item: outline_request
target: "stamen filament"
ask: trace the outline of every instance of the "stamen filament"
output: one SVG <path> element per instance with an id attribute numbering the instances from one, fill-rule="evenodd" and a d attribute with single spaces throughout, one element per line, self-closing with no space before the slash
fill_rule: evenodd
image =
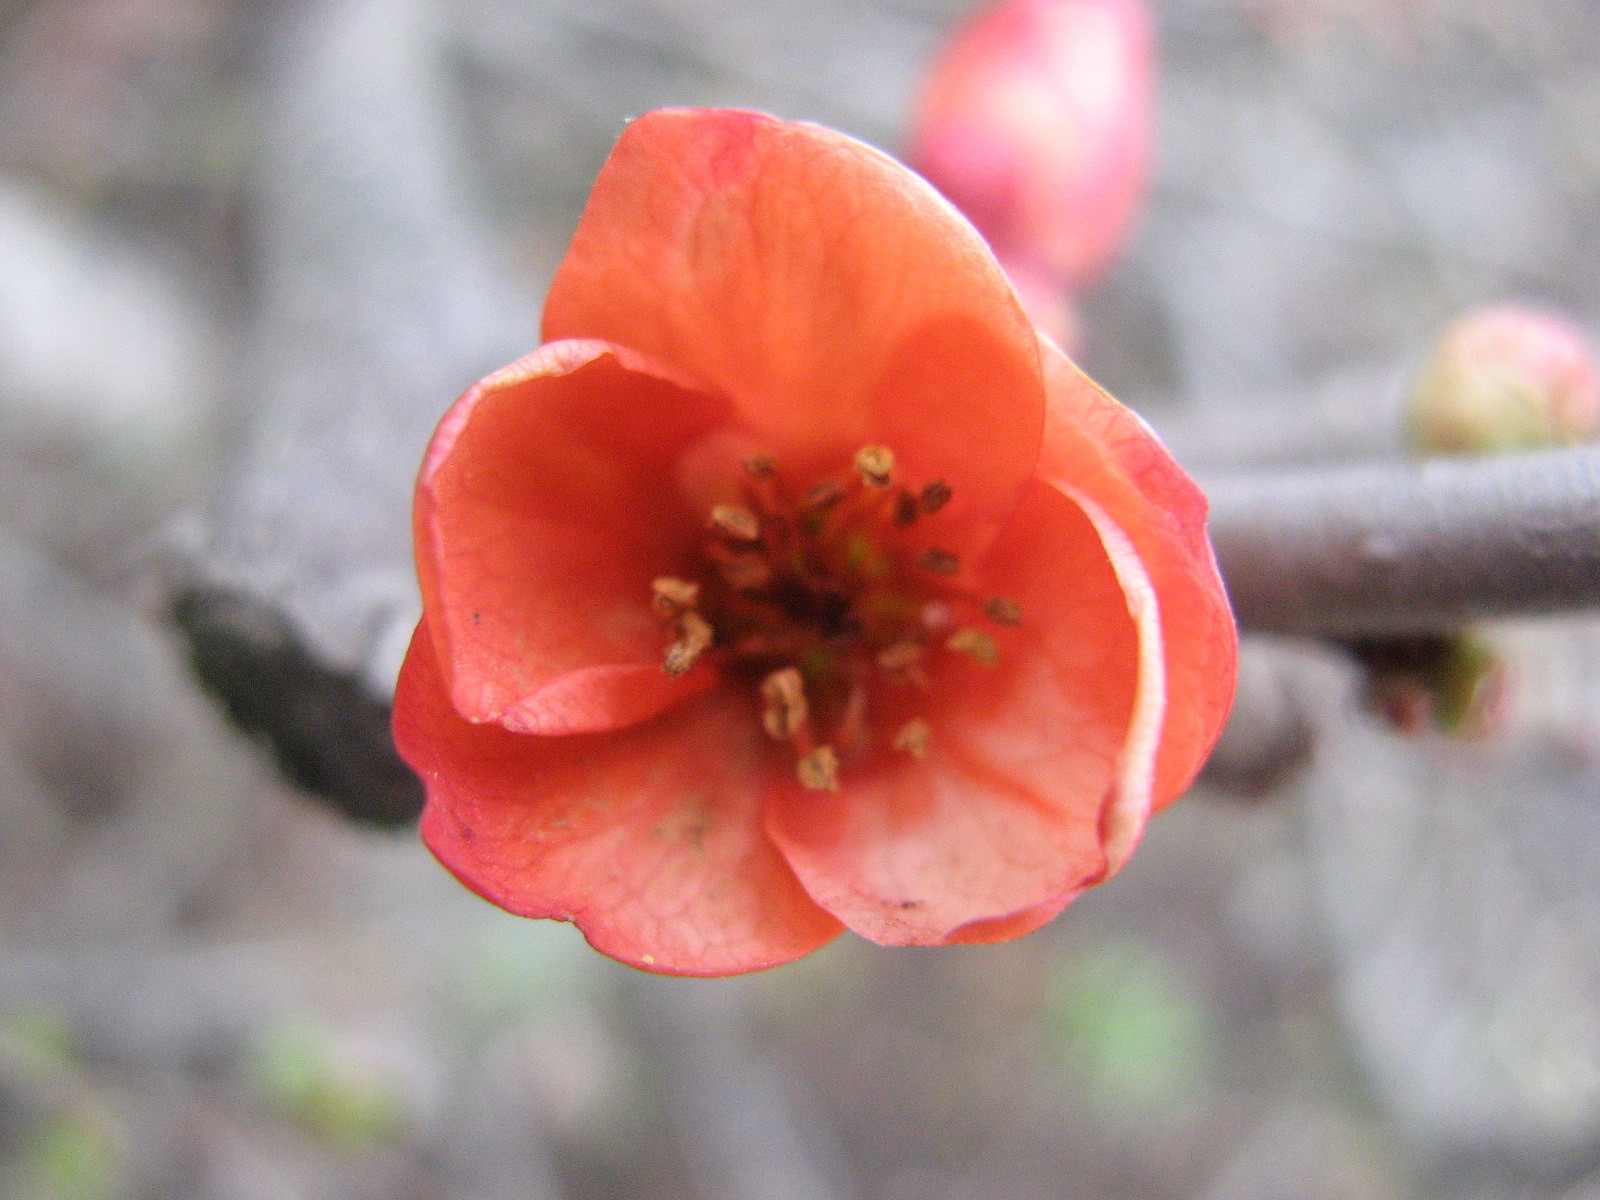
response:
<path id="1" fill-rule="evenodd" d="M 835 739 L 848 756 L 853 754 L 864 744 L 866 736 L 867 688 L 858 678 L 852 685 L 843 713 L 838 722 Z"/>
<path id="2" fill-rule="evenodd" d="M 773 575 L 772 567 L 762 555 L 751 553 L 733 554 L 717 563 L 718 571 L 729 586 L 741 591 L 757 592 L 771 582 Z"/>

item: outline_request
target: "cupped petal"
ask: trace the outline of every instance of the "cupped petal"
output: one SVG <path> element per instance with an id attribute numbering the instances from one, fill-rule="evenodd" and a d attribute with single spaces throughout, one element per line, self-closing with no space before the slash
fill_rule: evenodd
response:
<path id="1" fill-rule="evenodd" d="M 1079 504 L 1058 487 L 1037 480 L 1030 483 L 1011 521 L 975 574 L 980 591 L 1016 601 L 1024 617 L 1015 627 L 991 627 L 1001 655 L 992 668 L 953 655 L 935 664 L 930 688 L 878 692 L 872 722 L 880 741 L 887 742 L 905 720 L 922 716 L 932 729 L 925 759 L 882 748 L 872 760 L 846 770 L 837 796 L 786 788 L 774 794 L 766 826 L 815 901 L 871 940 L 897 945 L 998 939 L 1031 929 L 1120 865 L 1129 815 L 1141 826 L 1149 794 L 1122 809 L 1125 783 L 1149 777 L 1153 738 L 1147 738 L 1143 764 L 1126 761 L 1140 713 L 1141 681 L 1149 688 L 1150 662 L 1141 663 L 1141 626 L 1100 530 Z M 1155 627 L 1153 609 L 1142 624 L 1146 636 Z"/>
<path id="2" fill-rule="evenodd" d="M 729 397 L 746 432 L 800 474 L 833 470 L 865 443 L 889 444 L 911 478 L 946 480 L 955 494 L 944 521 L 957 550 L 976 551 L 1001 525 L 1037 462 L 1044 404 L 1035 337 L 996 261 L 972 227 L 924 181 L 876 150 L 833 131 L 738 110 L 663 110 L 642 116 L 627 128 L 603 169 L 546 302 L 545 337 L 593 337 L 629 345 L 685 370 L 710 390 Z"/>
<path id="3" fill-rule="evenodd" d="M 1159 606 L 1152 581 L 1127 536 L 1099 506 L 1075 489 L 1063 489 L 1084 511 L 1100 535 L 1129 607 L 1138 636 L 1138 675 L 1129 726 L 1118 760 L 1116 778 L 1101 815 L 1101 838 L 1107 864 L 1106 877 L 1119 871 L 1129 860 L 1155 807 L 1153 789 L 1157 752 L 1166 709 L 1165 663 Z M 1014 939 L 1041 927 L 1059 913 L 1083 888 L 1075 887 L 1037 905 L 1006 916 L 974 921 L 951 933 L 951 943 L 988 943 Z"/>
<path id="4" fill-rule="evenodd" d="M 614 732 L 557 737 L 512 733 L 494 725 L 473 725 L 460 717 L 451 703 L 425 618 L 404 662 L 396 693 L 394 731 L 401 754 L 426 783 L 427 799 L 421 825 L 423 839 L 439 860 L 471 890 L 514 914 L 574 921 L 597 950 L 629 964 L 666 974 L 721 975 L 766 968 L 802 956 L 833 938 L 842 927 L 809 898 L 761 828 L 762 782 L 771 775 L 770 751 L 759 743 L 759 718 L 736 696 L 722 689 L 696 698 L 648 722 Z"/>
<path id="5" fill-rule="evenodd" d="M 1160 808 L 1182 792 L 1200 769 L 1221 731 L 1233 700 L 1238 650 L 1236 626 L 1206 530 L 1206 498 L 1143 421 L 1097 386 L 1060 350 L 1043 340 L 1041 346 L 1049 399 L 1045 441 L 1040 462 L 1040 472 L 1083 493 L 1125 534 L 1159 597 L 1167 697 L 1154 774 L 1155 808 Z"/>
<path id="6" fill-rule="evenodd" d="M 727 414 L 723 404 L 635 353 L 601 342 L 551 343 L 472 387 L 446 415 L 432 441 L 416 487 L 415 530 L 419 575 L 450 695 L 461 717 L 518 731 L 557 734 L 598 731 L 632 724 L 712 685 L 715 676 L 703 666 L 675 679 L 660 666 L 670 631 L 650 607 L 652 579 L 684 569 L 696 531 L 678 496 L 672 473 L 681 451 Z"/>
<path id="7" fill-rule="evenodd" d="M 1165 643 L 1159 600 L 1152 580 L 1128 534 L 1111 520 L 1108 513 L 1080 490 L 1057 484 L 1082 510 L 1097 530 L 1120 585 L 1137 634 L 1136 680 L 1134 702 L 1118 760 L 1116 781 L 1101 818 L 1101 833 L 1110 873 L 1120 870 L 1131 856 L 1154 806 L 1154 788 L 1158 753 L 1168 708 Z"/>

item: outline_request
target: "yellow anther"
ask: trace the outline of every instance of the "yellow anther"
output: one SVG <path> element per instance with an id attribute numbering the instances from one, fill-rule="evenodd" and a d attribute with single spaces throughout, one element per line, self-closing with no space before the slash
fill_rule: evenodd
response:
<path id="1" fill-rule="evenodd" d="M 663 666 L 669 675 L 677 676 L 686 673 L 710 645 L 714 639 L 714 630 L 696 611 L 688 610 L 679 615 L 679 640 L 667 648 Z"/>
<path id="2" fill-rule="evenodd" d="M 837 792 L 839 787 L 839 765 L 837 756 L 832 747 L 825 744 L 817 747 L 799 759 L 797 765 L 797 774 L 802 785 L 811 790 Z"/>
<path id="3" fill-rule="evenodd" d="M 920 718 L 915 718 L 905 723 L 896 734 L 893 743 L 895 748 L 904 751 L 919 760 L 926 757 L 931 739 L 931 729 L 927 721 Z"/>
<path id="4" fill-rule="evenodd" d="M 710 522 L 713 527 L 732 538 L 743 541 L 757 541 L 760 536 L 760 524 L 756 514 L 744 506 L 729 504 L 717 504 L 711 511 Z"/>
<path id="5" fill-rule="evenodd" d="M 653 604 L 656 610 L 665 616 L 673 616 L 696 606 L 699 596 L 700 584 L 675 577 L 659 577 L 652 581 Z"/>
<path id="6" fill-rule="evenodd" d="M 952 498 L 953 492 L 950 486 L 943 480 L 935 480 L 925 485 L 922 489 L 920 495 L 920 503 L 923 513 L 932 514 L 943 508 Z"/>
<path id="7" fill-rule="evenodd" d="M 928 547 L 917 560 L 917 566 L 929 573 L 947 577 L 956 575 L 959 571 L 959 559 L 954 553 L 935 547 Z"/>
<path id="8" fill-rule="evenodd" d="M 895 456 L 889 448 L 881 445 L 868 445 L 860 449 L 855 456 L 854 465 L 865 483 L 871 486 L 881 488 L 888 486 L 895 463 Z"/>
<path id="9" fill-rule="evenodd" d="M 761 684 L 761 694 L 764 702 L 763 723 L 768 733 L 776 740 L 788 741 L 805 726 L 809 718 L 809 709 L 800 672 L 791 666 L 770 673 Z"/>
<path id="10" fill-rule="evenodd" d="M 997 596 L 986 601 L 983 607 L 986 615 L 993 621 L 999 624 L 1013 626 L 1020 622 L 1022 614 L 1020 606 L 1015 602 L 1006 598 Z"/>
<path id="11" fill-rule="evenodd" d="M 965 627 L 956 631 L 945 643 L 948 649 L 969 655 L 984 666 L 994 666 L 999 657 L 999 648 L 994 638 L 982 631 L 971 627 Z"/>
<path id="12" fill-rule="evenodd" d="M 775 461 L 771 456 L 763 454 L 756 454 L 742 460 L 742 466 L 751 477 L 758 479 L 766 479 L 772 477 L 775 472 Z"/>

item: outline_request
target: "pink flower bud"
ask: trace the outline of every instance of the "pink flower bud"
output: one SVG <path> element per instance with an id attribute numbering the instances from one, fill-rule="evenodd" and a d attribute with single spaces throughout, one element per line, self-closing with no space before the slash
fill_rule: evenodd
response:
<path id="1" fill-rule="evenodd" d="M 1013 276 L 1029 279 L 1025 297 L 1043 280 L 1057 289 L 1078 290 L 1102 271 L 1124 243 L 1145 187 L 1151 103 L 1151 37 L 1143 0 L 1005 0 L 984 10 L 952 39 L 930 71 L 915 118 L 907 159 L 975 224 Z"/>
<path id="2" fill-rule="evenodd" d="M 1413 444 L 1427 453 L 1482 453 L 1587 440 L 1594 435 L 1600 412 L 1600 380 L 1584 335 L 1573 324 L 1560 316 L 1512 305 L 1485 306 L 1461 319 L 1444 333 L 1418 377 L 1408 402 Z"/>

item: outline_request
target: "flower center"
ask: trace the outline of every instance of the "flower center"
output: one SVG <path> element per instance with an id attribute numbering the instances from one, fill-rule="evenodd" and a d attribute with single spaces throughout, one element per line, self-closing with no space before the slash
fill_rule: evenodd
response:
<path id="1" fill-rule="evenodd" d="M 841 770 L 864 759 L 874 748 L 874 694 L 878 688 L 925 689 L 940 656 L 959 653 L 990 667 L 998 660 L 999 646 L 982 624 L 1016 625 L 1023 617 L 1017 604 L 1000 596 L 982 599 L 960 584 L 961 564 L 955 554 L 935 546 L 913 553 L 907 534 L 921 519 L 942 509 L 953 498 L 950 487 L 938 479 L 913 489 L 896 478 L 894 454 L 885 446 L 866 446 L 856 453 L 852 469 L 822 478 L 801 492 L 791 487 L 768 456 L 745 459 L 741 503 L 718 504 L 709 511 L 702 561 L 689 575 L 657 578 L 653 584 L 653 605 L 677 630 L 662 663 L 668 674 L 683 674 L 704 657 L 737 684 L 754 688 L 761 697 L 764 730 L 793 748 L 799 780 L 811 790 L 836 791 Z M 894 750 L 922 758 L 935 733 L 927 720 L 916 716 L 899 724 L 887 741 Z"/>

